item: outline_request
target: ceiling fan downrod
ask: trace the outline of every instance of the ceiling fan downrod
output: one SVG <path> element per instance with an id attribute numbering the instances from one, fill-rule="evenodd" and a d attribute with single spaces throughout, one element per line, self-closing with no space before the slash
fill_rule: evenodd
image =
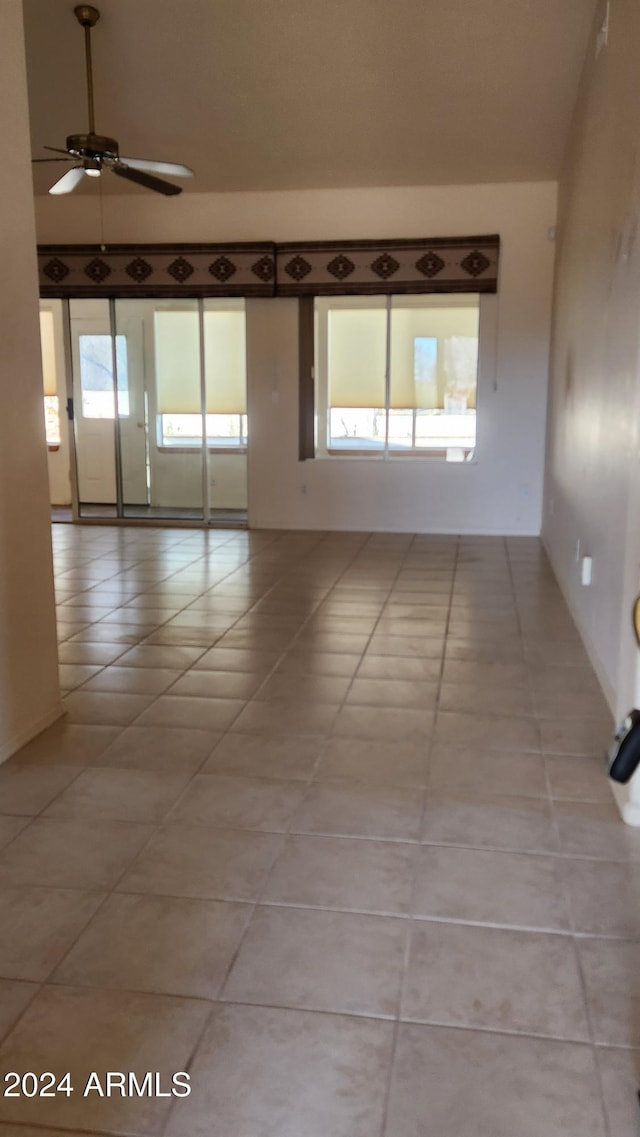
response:
<path id="1" fill-rule="evenodd" d="M 75 6 L 74 13 L 79 23 L 84 28 L 87 86 L 89 125 L 89 135 L 95 134 L 93 83 L 91 46 L 91 29 L 99 21 L 100 13 L 98 9 L 90 5 L 83 5 Z"/>

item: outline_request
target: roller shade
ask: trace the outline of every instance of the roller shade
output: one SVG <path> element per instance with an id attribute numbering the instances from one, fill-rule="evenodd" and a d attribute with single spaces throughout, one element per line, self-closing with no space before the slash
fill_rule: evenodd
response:
<path id="1" fill-rule="evenodd" d="M 57 396 L 57 382 L 54 331 L 54 319 L 52 311 L 42 310 L 40 314 L 40 335 L 44 394 L 46 397 Z"/>
<path id="2" fill-rule="evenodd" d="M 387 315 L 384 308 L 376 309 L 355 308 L 328 311 L 328 348 L 329 404 L 335 408 L 379 408 L 385 406 L 386 334 Z"/>
<path id="3" fill-rule="evenodd" d="M 199 320 L 198 310 L 188 311 L 155 311 L 154 316 L 155 365 L 156 376 L 157 408 L 159 414 L 201 414 Z"/>
<path id="4" fill-rule="evenodd" d="M 444 409 L 446 396 L 466 399 L 466 406 L 474 407 L 477 372 L 479 307 L 477 301 L 468 306 L 391 308 L 390 390 L 389 409 Z M 379 308 L 348 308 L 328 310 L 328 349 L 329 405 L 334 408 L 372 408 L 385 406 L 386 328 L 386 310 Z"/>
<path id="5" fill-rule="evenodd" d="M 157 398 L 157 409 L 159 414 L 201 414 L 199 330 L 199 316 L 197 310 L 189 311 L 157 311 L 154 316 Z M 204 331 L 206 407 L 208 414 L 246 414 L 246 354 L 245 315 L 243 310 L 211 311 L 204 311 Z"/>
<path id="6" fill-rule="evenodd" d="M 422 308 L 391 308 L 391 327 L 390 409 L 444 409 L 446 396 L 465 399 L 468 407 L 474 407 L 477 375 L 479 308 L 476 303 L 469 306 Z"/>
<path id="7" fill-rule="evenodd" d="M 213 414 L 246 414 L 246 343 L 244 310 L 236 311 L 204 311 L 205 368 L 207 412 Z"/>

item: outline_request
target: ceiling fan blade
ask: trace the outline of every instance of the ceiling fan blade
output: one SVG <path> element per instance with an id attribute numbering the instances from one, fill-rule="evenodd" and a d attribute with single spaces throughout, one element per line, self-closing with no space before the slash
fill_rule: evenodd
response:
<path id="1" fill-rule="evenodd" d="M 66 158 L 51 158 L 53 159 L 44 158 L 32 159 L 32 164 L 39 163 L 51 163 L 70 162 L 75 160 L 69 156 Z"/>
<path id="2" fill-rule="evenodd" d="M 147 188 L 168 196 L 182 193 L 182 187 L 175 186 L 170 183 L 139 170 L 114 164 L 111 168 L 113 173 L 120 177 L 138 184 Z"/>
<path id="3" fill-rule="evenodd" d="M 121 157 L 120 162 L 132 169 L 154 172 L 160 174 L 164 174 L 172 176 L 187 177 L 193 176 L 193 170 L 186 166 L 181 164 L 141 159 L 135 158 Z"/>
<path id="4" fill-rule="evenodd" d="M 43 148 L 49 151 L 61 154 L 67 155 L 69 157 L 68 151 L 60 148 L 56 148 L 44 145 L 43 144 Z"/>
<path id="5" fill-rule="evenodd" d="M 71 192 L 85 176 L 85 170 L 81 167 L 74 167 L 68 171 L 49 189 L 49 193 L 55 195 L 63 194 Z"/>

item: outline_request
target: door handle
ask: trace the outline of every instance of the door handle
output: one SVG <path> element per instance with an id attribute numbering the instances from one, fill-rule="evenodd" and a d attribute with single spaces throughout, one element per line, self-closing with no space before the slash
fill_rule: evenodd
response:
<path id="1" fill-rule="evenodd" d="M 139 420 L 136 424 L 137 428 L 142 429 L 144 428 L 144 422 L 140 421 Z"/>

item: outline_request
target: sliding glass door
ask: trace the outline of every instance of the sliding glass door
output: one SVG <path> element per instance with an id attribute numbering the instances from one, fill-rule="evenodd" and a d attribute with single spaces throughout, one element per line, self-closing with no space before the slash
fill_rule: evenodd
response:
<path id="1" fill-rule="evenodd" d="M 143 444 L 142 449 L 121 447 L 123 472 L 128 471 L 131 479 L 144 480 L 144 500 L 126 495 L 123 505 L 124 516 L 182 520 L 205 520 L 205 502 L 203 471 L 203 442 L 201 404 L 201 354 L 198 300 L 157 301 L 124 299 L 115 301 L 115 320 L 117 331 L 135 328 L 141 347 L 138 366 L 132 366 L 129 383 L 136 393 L 139 412 L 136 421 Z M 121 421 L 121 435 L 126 434 L 127 424 Z"/>
<path id="2" fill-rule="evenodd" d="M 189 300 L 120 299 L 70 301 L 70 316 L 78 486 L 81 517 L 107 516 L 224 524 L 246 524 L 247 494 L 247 437 L 245 308 L 243 300 Z"/>

